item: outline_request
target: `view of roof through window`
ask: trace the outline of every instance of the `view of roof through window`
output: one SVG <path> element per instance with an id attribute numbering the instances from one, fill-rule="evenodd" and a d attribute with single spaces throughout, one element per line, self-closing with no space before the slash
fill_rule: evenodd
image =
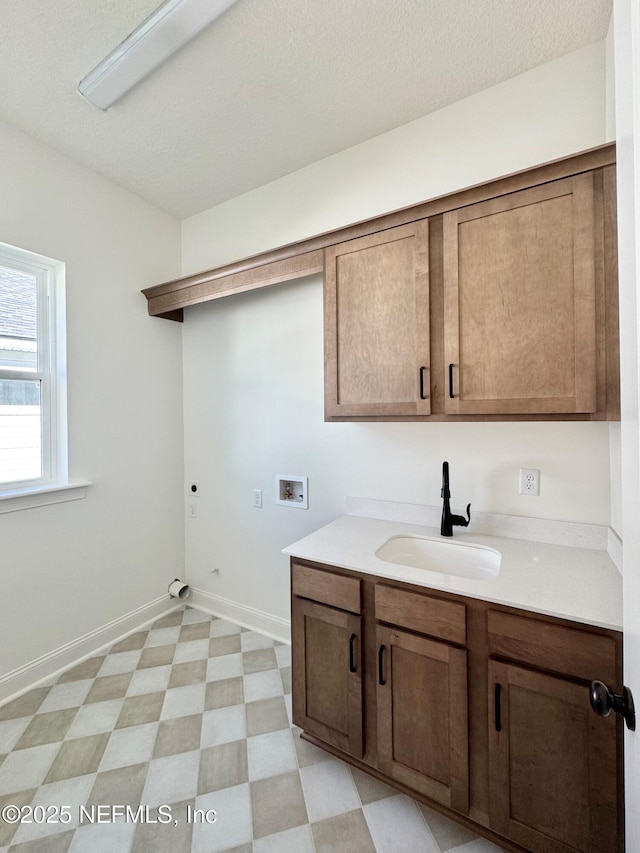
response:
<path id="1" fill-rule="evenodd" d="M 35 348 L 37 337 L 37 280 L 34 275 L 0 266 L 0 365 L 10 366 L 4 362 L 5 352 L 20 351 L 35 353 Z"/>
<path id="2" fill-rule="evenodd" d="M 21 377 L 17 372 L 33 373 L 37 370 L 37 353 L 38 281 L 35 275 L 0 265 L 0 483 L 38 479 L 42 473 L 41 442 L 40 380 Z"/>

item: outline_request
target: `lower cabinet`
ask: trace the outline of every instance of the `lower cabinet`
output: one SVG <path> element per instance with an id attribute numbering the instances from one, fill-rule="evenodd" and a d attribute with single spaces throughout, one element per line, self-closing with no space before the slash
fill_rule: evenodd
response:
<path id="1" fill-rule="evenodd" d="M 622 686 L 622 634 L 468 598 L 295 560 L 292 564 L 292 622 L 293 720 L 312 741 L 437 809 L 508 850 L 549 853 L 620 853 L 624 850 L 622 778 L 622 727 L 619 716 L 600 717 L 590 709 L 589 682 L 600 679 L 619 694 Z"/>
<path id="2" fill-rule="evenodd" d="M 444 805 L 466 814 L 469 804 L 467 693 L 467 659 L 466 650 L 377 624 L 376 630 L 378 646 L 377 718 L 378 740 L 378 767 L 390 777 Z"/>
<path id="3" fill-rule="evenodd" d="M 588 690 L 593 679 L 619 686 L 621 649 L 619 639 L 611 633 L 597 632 L 490 609 L 487 613 L 488 662 L 490 823 L 492 828 L 528 849 L 548 853 L 619 851 L 623 839 L 618 825 L 621 784 L 617 750 L 621 740 L 619 717 L 613 715 L 603 718 L 592 712 Z"/>
<path id="4" fill-rule="evenodd" d="M 302 600 L 294 613 L 293 632 L 297 648 L 294 669 L 294 697 L 297 725 L 329 744 L 358 757 L 362 756 L 363 731 L 362 720 L 362 687 L 360 638 L 361 634 L 360 617 L 314 602 Z"/>
<path id="5" fill-rule="evenodd" d="M 491 801 L 491 826 L 528 849 L 562 853 L 577 850 L 592 853 L 617 850 L 616 751 L 616 721 L 614 717 L 600 718 L 590 708 L 587 687 L 576 682 L 493 660 L 488 665 L 493 724 L 489 742 L 489 758 Z"/>

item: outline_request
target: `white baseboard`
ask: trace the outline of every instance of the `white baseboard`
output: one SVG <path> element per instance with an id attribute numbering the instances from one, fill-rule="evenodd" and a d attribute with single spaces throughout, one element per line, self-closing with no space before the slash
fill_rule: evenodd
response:
<path id="1" fill-rule="evenodd" d="M 27 664 L 0 677 L 0 705 L 4 704 L 41 683 L 48 680 L 65 669 L 95 655 L 104 648 L 142 628 L 164 614 L 183 606 L 183 602 L 164 594 L 160 597 L 113 621 Z"/>
<path id="2" fill-rule="evenodd" d="M 94 656 L 107 647 L 144 627 L 166 613 L 187 605 L 259 632 L 285 643 L 290 643 L 291 630 L 289 621 L 202 590 L 192 588 L 188 599 L 179 601 L 166 594 L 107 624 L 27 664 L 0 677 L 0 705 L 5 704 L 38 685 L 53 678 L 66 669 Z"/>
<path id="3" fill-rule="evenodd" d="M 291 625 L 289 621 L 225 598 L 210 593 L 203 590 L 191 587 L 191 593 L 185 603 L 198 609 L 256 631 L 266 635 L 278 641 L 290 644 L 291 640 Z"/>

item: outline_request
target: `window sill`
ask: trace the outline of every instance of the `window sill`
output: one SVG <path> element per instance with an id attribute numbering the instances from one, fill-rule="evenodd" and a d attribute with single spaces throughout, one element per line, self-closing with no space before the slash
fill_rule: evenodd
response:
<path id="1" fill-rule="evenodd" d="M 0 514 L 25 509 L 76 500 L 85 498 L 87 488 L 92 484 L 88 481 L 64 485 L 55 485 L 21 489 L 0 494 Z"/>

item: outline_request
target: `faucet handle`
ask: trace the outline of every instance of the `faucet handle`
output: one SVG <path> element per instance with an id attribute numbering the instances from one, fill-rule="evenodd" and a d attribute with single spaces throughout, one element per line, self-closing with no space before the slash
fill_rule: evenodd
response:
<path id="1" fill-rule="evenodd" d="M 454 515 L 450 518 L 453 525 L 467 527 L 470 522 L 470 502 L 466 509 L 467 518 L 465 520 L 464 516 Z"/>

